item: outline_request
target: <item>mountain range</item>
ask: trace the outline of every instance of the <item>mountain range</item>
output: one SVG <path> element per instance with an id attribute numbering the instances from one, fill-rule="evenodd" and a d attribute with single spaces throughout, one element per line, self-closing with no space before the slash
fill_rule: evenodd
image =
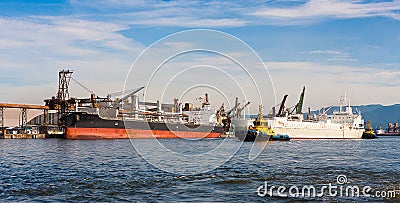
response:
<path id="1" fill-rule="evenodd" d="M 356 106 L 354 107 L 360 110 L 363 117 L 365 121 L 371 120 L 371 125 L 373 128 L 377 128 L 381 127 L 386 130 L 388 123 L 395 123 L 400 121 L 400 104 L 391 105 L 389 106 L 385 106 L 377 104 L 373 104 L 375 105 Z"/>

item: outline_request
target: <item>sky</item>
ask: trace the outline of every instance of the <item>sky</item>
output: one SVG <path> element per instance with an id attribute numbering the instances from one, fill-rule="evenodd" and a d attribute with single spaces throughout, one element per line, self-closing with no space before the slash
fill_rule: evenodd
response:
<path id="1" fill-rule="evenodd" d="M 268 109 L 272 106 L 277 105 L 285 94 L 289 94 L 287 107 L 294 106 L 304 85 L 306 88 L 305 107 L 316 109 L 338 103 L 339 97 L 346 93 L 353 105 L 378 104 L 388 105 L 400 102 L 400 34 L 400 0 L 297 0 L 233 1 L 229 0 L 211 1 L 170 1 L 110 0 L 98 1 L 80 0 L 58 1 L 36 0 L 1 0 L 0 8 L 0 102 L 43 104 L 43 100 L 56 94 L 59 69 L 74 69 L 73 77 L 99 96 L 105 96 L 110 93 L 147 85 L 145 98 L 154 101 L 160 97 L 169 104 L 175 96 L 185 101 L 191 101 L 208 91 L 215 107 L 219 107 L 222 102 L 230 106 L 237 95 L 241 101 L 252 101 L 250 111 L 255 112 L 260 103 Z M 201 47 L 214 48 L 243 63 L 252 77 L 234 63 L 215 53 L 189 53 L 185 56 L 175 58 L 158 72 L 154 72 L 160 63 L 175 51 Z M 88 97 L 90 93 L 71 81 L 70 94 L 75 97 Z M 185 38 L 174 33 L 187 33 L 192 29 L 203 31 L 210 28 L 213 32 Z M 150 58 L 143 59 L 143 52 L 151 50 Z M 141 66 L 133 70 L 135 59 Z M 153 72 L 154 77 L 151 83 L 147 82 Z"/>

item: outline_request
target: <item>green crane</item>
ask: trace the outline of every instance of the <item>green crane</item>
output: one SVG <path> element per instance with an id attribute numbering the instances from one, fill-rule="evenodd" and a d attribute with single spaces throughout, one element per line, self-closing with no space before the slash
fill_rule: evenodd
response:
<path id="1" fill-rule="evenodd" d="M 295 110 L 296 112 L 296 114 L 302 114 L 302 110 L 304 98 L 305 91 L 305 87 L 304 85 L 302 92 L 300 96 L 299 102 L 297 103 L 295 107 L 291 113 L 292 114 Z"/>

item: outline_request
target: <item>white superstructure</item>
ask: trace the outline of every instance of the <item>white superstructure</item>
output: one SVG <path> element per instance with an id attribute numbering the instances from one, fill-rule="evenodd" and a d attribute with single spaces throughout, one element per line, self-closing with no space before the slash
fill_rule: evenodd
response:
<path id="1" fill-rule="evenodd" d="M 188 121 L 189 123 L 200 124 L 216 124 L 217 122 L 217 120 L 216 111 L 211 108 L 211 105 L 207 104 L 205 104 L 202 108 L 189 111 L 183 111 L 183 114 L 188 116 Z"/>
<path id="2" fill-rule="evenodd" d="M 277 134 L 285 134 L 289 135 L 291 139 L 361 139 L 364 129 L 364 121 L 360 112 L 353 114 L 353 111 L 350 105 L 350 100 L 347 100 L 346 95 L 340 99 L 339 111 L 334 111 L 333 114 L 328 115 L 326 111 L 314 116 L 308 120 L 303 120 L 303 114 L 298 114 L 281 117 L 275 117 L 269 120 L 269 125 L 275 130 Z"/>

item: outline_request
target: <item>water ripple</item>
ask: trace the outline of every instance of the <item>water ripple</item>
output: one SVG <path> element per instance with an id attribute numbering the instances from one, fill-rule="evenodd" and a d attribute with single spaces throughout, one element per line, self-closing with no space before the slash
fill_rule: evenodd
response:
<path id="1" fill-rule="evenodd" d="M 0 202 L 35 202 L 52 201 L 61 202 L 65 201 L 80 202 L 151 202 L 155 201 L 178 202 L 194 201 L 199 202 L 239 202 L 272 201 L 283 202 L 319 200 L 326 201 L 400 201 L 399 197 L 393 199 L 337 197 L 303 198 L 259 197 L 255 190 L 266 181 L 270 184 L 287 186 L 296 185 L 313 185 L 317 187 L 336 182 L 336 177 L 341 174 L 348 176 L 348 184 L 362 186 L 368 185 L 377 190 L 382 190 L 396 188 L 400 190 L 400 152 L 398 148 L 400 139 L 391 138 L 372 140 L 312 140 L 269 143 L 266 149 L 254 161 L 247 160 L 252 143 L 244 143 L 238 153 L 230 160 L 218 168 L 206 173 L 194 175 L 180 175 L 164 172 L 147 163 L 136 153 L 128 140 L 75 141 L 58 139 L 32 140 L 0 140 Z M 181 149 L 182 141 L 178 140 L 163 141 L 176 150 L 193 150 L 198 149 L 202 152 L 211 147 L 216 147 L 208 141 L 185 142 L 185 149 Z M 238 142 L 233 139 L 228 142 Z"/>

